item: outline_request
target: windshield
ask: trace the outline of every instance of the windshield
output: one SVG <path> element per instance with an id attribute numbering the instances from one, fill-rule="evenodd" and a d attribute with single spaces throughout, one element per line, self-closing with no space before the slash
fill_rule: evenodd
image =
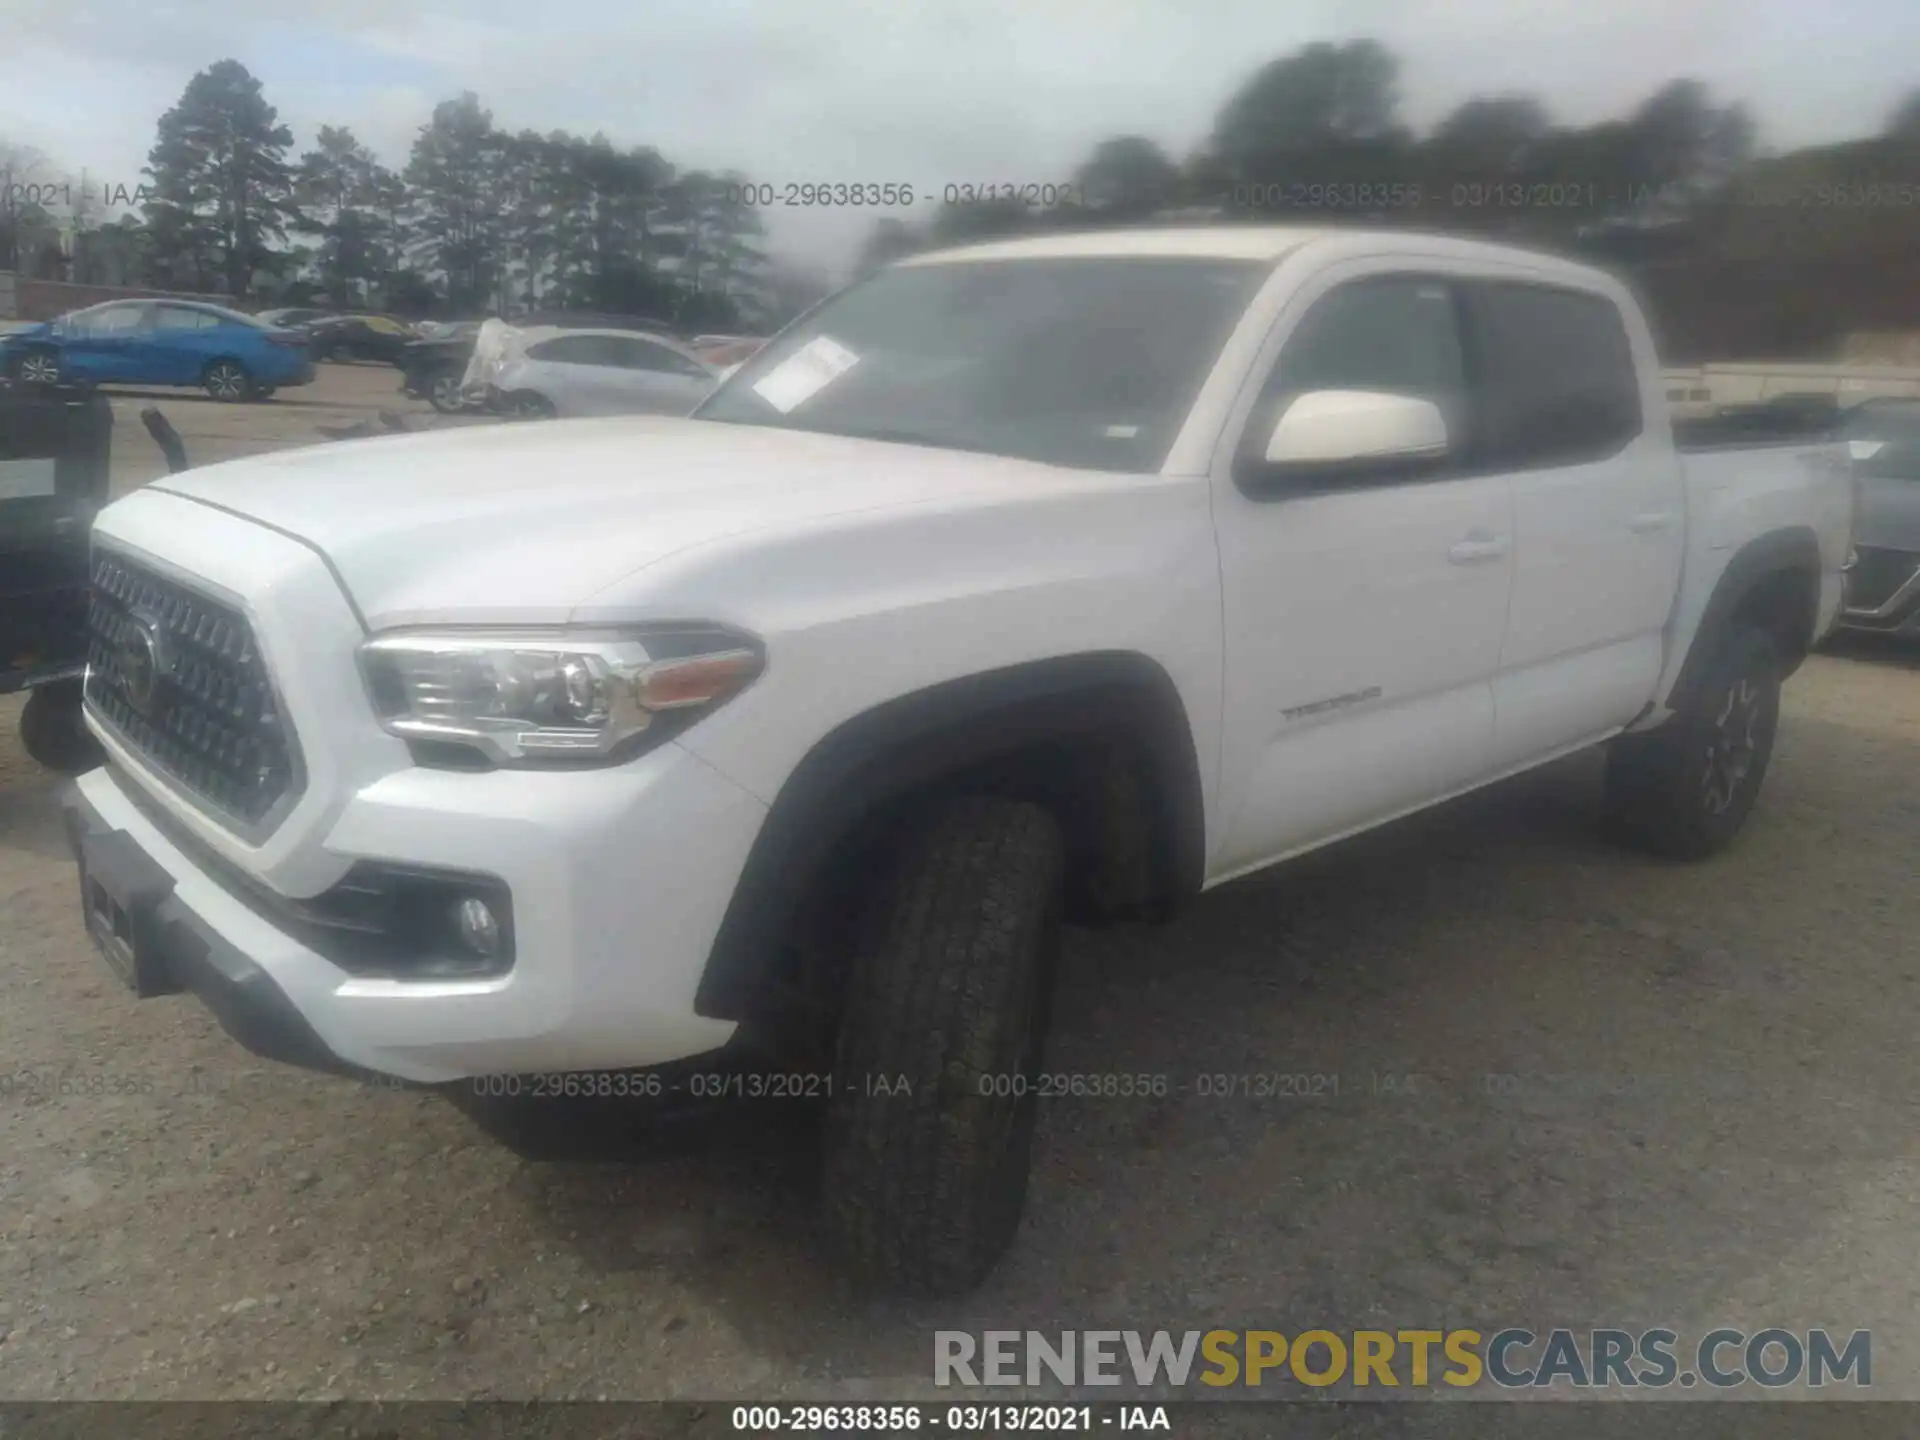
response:
<path id="1" fill-rule="evenodd" d="M 892 269 L 831 299 L 747 362 L 696 412 L 696 418 L 974 450 L 1077 467 L 1144 473 L 1158 469 L 1215 359 L 1269 267 L 1261 263 L 1189 257 L 1076 257 L 930 264 Z"/>

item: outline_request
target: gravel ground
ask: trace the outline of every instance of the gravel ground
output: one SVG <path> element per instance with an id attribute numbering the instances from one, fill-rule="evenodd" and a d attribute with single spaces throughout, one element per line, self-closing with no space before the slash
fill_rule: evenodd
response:
<path id="1" fill-rule="evenodd" d="M 1044 1107 L 1029 1217 L 1015 1250 L 976 1297 L 943 1306 L 865 1302 L 834 1279 L 812 1221 L 807 1126 L 770 1104 L 714 1131 L 636 1142 L 617 1162 L 530 1165 L 492 1145 L 441 1099 L 275 1069 L 239 1050 L 191 998 L 131 1003 L 85 944 L 57 813 L 57 782 L 31 766 L 12 739 L 18 699 L 0 702 L 0 1397 L 19 1399 L 870 1397 L 925 1393 L 935 1328 L 1327 1328 L 1627 1326 L 1872 1329 L 1877 1397 L 1920 1398 L 1920 1262 L 1914 1259 L 1916 934 L 1920 934 L 1920 659 L 1894 649 L 1851 647 L 1814 657 L 1789 687 L 1773 774 L 1740 845 L 1700 867 L 1653 864 L 1596 837 L 1597 764 L 1582 756 L 1279 872 L 1224 887 L 1169 927 L 1070 937 L 1049 1070 L 1165 1074 L 1177 1092 L 1161 1100 L 1061 1100 Z M 245 408 L 162 400 L 196 456 L 298 442 L 313 418 L 397 404 L 390 370 L 328 370 L 314 397 Z M 1337 1091 L 1312 1099 L 1203 1099 L 1196 1076 L 1273 1072 L 1337 1077 Z M 161 468 L 120 400 L 118 489 Z"/>

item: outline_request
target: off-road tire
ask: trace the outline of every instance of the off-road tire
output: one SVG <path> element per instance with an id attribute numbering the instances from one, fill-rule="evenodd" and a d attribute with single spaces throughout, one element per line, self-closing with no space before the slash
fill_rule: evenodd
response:
<path id="1" fill-rule="evenodd" d="M 83 721 L 81 683 L 78 679 L 53 682 L 30 692 L 21 710 L 19 729 L 22 745 L 29 757 L 42 767 L 59 775 L 77 775 L 102 763 L 104 754 Z"/>
<path id="2" fill-rule="evenodd" d="M 837 1046 L 833 1095 L 824 1123 L 822 1177 L 827 1228 L 858 1280 L 888 1292 L 933 1297 L 964 1294 L 984 1279 L 1014 1238 L 1024 1204 L 1062 905 L 1065 845 L 1054 817 L 1036 805 L 974 795 L 941 802 L 908 823 L 857 935 Z"/>
<path id="3" fill-rule="evenodd" d="M 1780 654 L 1768 634 L 1750 626 L 1736 626 L 1727 636 L 1707 673 L 1675 716 L 1656 731 L 1616 739 L 1607 758 L 1605 796 L 1608 821 L 1616 835 L 1639 848 L 1673 859 L 1700 860 L 1726 847 L 1741 830 L 1763 783 L 1777 731 L 1781 680 Z"/>

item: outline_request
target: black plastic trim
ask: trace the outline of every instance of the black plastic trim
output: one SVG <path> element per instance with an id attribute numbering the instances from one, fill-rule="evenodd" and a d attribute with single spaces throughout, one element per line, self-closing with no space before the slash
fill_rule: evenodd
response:
<path id="1" fill-rule="evenodd" d="M 494 979 L 511 971 L 517 953 L 511 891 L 500 878 L 477 872 L 431 869 L 360 860 L 333 886 L 313 898 L 296 899 L 279 894 L 231 864 L 182 825 L 138 786 L 109 765 L 106 774 L 123 796 L 201 871 L 257 915 L 344 971 L 358 976 L 400 979 Z M 485 899 L 500 921 L 503 953 L 491 965 L 451 964 L 437 970 L 422 962 L 418 936 L 406 932 L 395 891 L 405 885 L 436 887 Z"/>
<path id="2" fill-rule="evenodd" d="M 253 1053 L 274 1061 L 337 1074 L 362 1076 L 366 1073 L 342 1060 L 323 1042 L 271 975 L 217 934 L 175 895 L 172 878 L 123 832 L 113 830 L 77 787 L 68 785 L 62 798 L 63 818 L 76 865 L 89 865 L 97 875 L 111 866 L 114 887 L 126 900 L 134 919 L 138 953 L 153 972 L 146 995 L 191 991 L 210 1009 L 227 1033 Z"/>
<path id="3" fill-rule="evenodd" d="M 1817 618 L 1818 588 L 1821 560 L 1818 538 L 1810 527 L 1796 526 L 1770 532 L 1749 542 L 1730 559 L 1705 607 L 1685 661 L 1665 702 L 1669 709 L 1680 709 L 1701 683 L 1723 645 L 1732 622 L 1743 601 L 1763 582 L 1780 573 L 1803 573 L 1815 580 L 1815 613 L 1807 616 L 1807 632 L 1811 638 Z"/>
<path id="4" fill-rule="evenodd" d="M 888 702 L 842 724 L 809 751 L 778 794 L 742 872 L 696 994 L 695 1011 L 708 1018 L 746 1020 L 792 920 L 843 840 L 890 803 L 917 789 L 1035 744 L 1121 735 L 1138 742 L 1148 759 L 1155 880 L 1161 902 L 1171 906 L 1199 891 L 1204 871 L 1205 824 L 1200 771 L 1185 707 L 1164 668 L 1137 652 L 1093 652 L 1025 664 L 946 683 Z"/>

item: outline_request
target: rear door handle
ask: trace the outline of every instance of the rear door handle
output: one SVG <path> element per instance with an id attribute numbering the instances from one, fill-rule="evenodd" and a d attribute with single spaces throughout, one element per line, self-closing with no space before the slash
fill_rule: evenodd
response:
<path id="1" fill-rule="evenodd" d="M 1672 513 L 1668 511 L 1650 511 L 1635 515 L 1628 522 L 1629 530 L 1637 534 L 1645 534 L 1657 532 L 1668 527 L 1672 521 Z"/>
<path id="2" fill-rule="evenodd" d="M 1452 546 L 1448 553 L 1449 562 L 1459 565 L 1482 563 L 1504 557 L 1510 548 L 1506 537 L 1488 535 L 1483 532 L 1476 532 Z"/>

